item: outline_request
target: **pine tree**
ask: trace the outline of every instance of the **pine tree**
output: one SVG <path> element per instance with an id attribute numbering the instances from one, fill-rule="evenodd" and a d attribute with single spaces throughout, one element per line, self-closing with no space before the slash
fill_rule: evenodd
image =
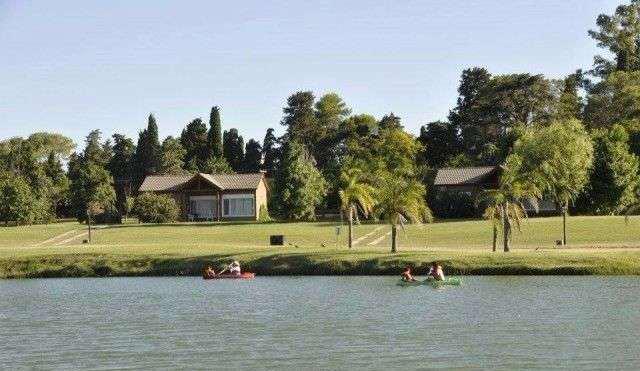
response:
<path id="1" fill-rule="evenodd" d="M 136 188 L 141 184 L 145 176 L 156 173 L 158 168 L 160 153 L 160 145 L 158 135 L 158 127 L 154 116 L 150 113 L 147 128 L 139 133 L 139 137 L 136 149 L 135 161 L 136 175 L 135 180 Z"/>
<path id="2" fill-rule="evenodd" d="M 243 137 L 238 134 L 238 129 L 232 128 L 228 131 L 224 131 L 223 140 L 223 149 L 224 157 L 235 172 L 242 171 L 244 159 L 244 142 Z"/>
<path id="3" fill-rule="evenodd" d="M 265 136 L 263 142 L 262 152 L 263 160 L 262 169 L 265 170 L 268 175 L 272 175 L 275 170 L 278 162 L 279 156 L 279 150 L 277 147 L 278 141 L 274 133 L 274 128 L 268 128 Z"/>
<path id="4" fill-rule="evenodd" d="M 262 149 L 260 143 L 253 139 L 251 139 L 246 143 L 246 148 L 243 167 L 243 171 L 248 172 L 256 172 L 260 171 L 262 159 Z"/>
<path id="5" fill-rule="evenodd" d="M 185 159 L 184 157 L 185 168 L 190 171 L 197 172 L 203 172 L 209 159 L 209 152 L 207 140 L 207 128 L 203 121 L 198 117 L 190 122 L 182 132 L 180 138 L 180 142 L 186 152 Z"/>
<path id="6" fill-rule="evenodd" d="M 222 157 L 223 153 L 222 133 L 220 113 L 219 107 L 213 106 L 211 111 L 209 124 L 210 126 L 207 137 L 209 153 L 209 158 L 218 158 Z"/>
<path id="7" fill-rule="evenodd" d="M 321 203 L 323 198 L 326 193 L 326 183 L 320 172 L 315 167 L 313 160 L 308 152 L 300 142 L 294 140 L 287 143 L 283 155 L 282 163 L 275 177 L 275 190 L 274 195 L 276 199 L 273 204 L 276 205 L 277 211 L 283 218 L 293 220 L 311 220 L 315 219 L 315 208 Z"/>

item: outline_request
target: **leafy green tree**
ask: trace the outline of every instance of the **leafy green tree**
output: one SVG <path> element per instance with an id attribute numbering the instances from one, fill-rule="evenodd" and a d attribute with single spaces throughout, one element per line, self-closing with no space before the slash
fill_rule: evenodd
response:
<path id="1" fill-rule="evenodd" d="M 49 197 L 51 202 L 51 216 L 58 216 L 66 210 L 69 198 L 69 180 L 61 162 L 53 151 L 52 151 L 43 166 L 44 173 L 50 180 L 51 188 L 49 193 Z"/>
<path id="2" fill-rule="evenodd" d="M 204 166 L 210 158 L 209 153 L 209 147 L 207 137 L 207 128 L 203 121 L 199 118 L 196 118 L 189 123 L 182 132 L 180 138 L 180 142 L 186 152 L 184 158 L 185 168 L 192 172 L 204 172 Z"/>
<path id="3" fill-rule="evenodd" d="M 273 128 L 268 128 L 263 141 L 262 151 L 262 155 L 263 159 L 262 169 L 266 171 L 267 175 L 272 175 L 277 167 L 279 161 L 280 153 L 278 146 L 278 140 L 275 135 Z"/>
<path id="4" fill-rule="evenodd" d="M 339 165 L 341 152 L 340 144 L 342 140 L 342 124 L 349 115 L 351 111 L 339 95 L 335 93 L 329 93 L 322 96 L 315 104 L 315 109 L 317 121 L 317 129 L 312 142 L 307 145 L 311 145 L 312 154 L 316 161 L 318 167 L 328 184 L 330 196 L 335 196 L 337 192 L 337 186 L 339 181 L 340 171 Z"/>
<path id="5" fill-rule="evenodd" d="M 223 150 L 224 156 L 227 161 L 233 170 L 237 172 L 242 170 L 243 165 L 244 161 L 244 141 L 243 137 L 238 134 L 238 129 L 232 128 L 228 131 L 224 131 L 223 140 Z"/>
<path id="6" fill-rule="evenodd" d="M 382 117 L 378 125 L 380 129 L 380 130 L 393 129 L 402 129 L 403 127 L 401 123 L 401 118 L 397 116 L 392 112 Z"/>
<path id="7" fill-rule="evenodd" d="M 135 159 L 135 181 L 134 181 L 136 188 L 141 184 L 145 176 L 157 173 L 160 157 L 160 146 L 158 128 L 154 115 L 150 113 L 148 120 L 148 124 L 146 129 L 140 132 L 136 148 Z"/>
<path id="8" fill-rule="evenodd" d="M 618 123 L 628 128 L 630 124 L 640 121 L 640 71 L 632 72 L 615 72 L 608 75 L 605 79 L 594 86 L 590 89 L 585 110 L 585 121 L 589 128 L 611 127 L 614 124 Z"/>
<path id="9" fill-rule="evenodd" d="M 126 216 L 128 211 L 128 204 L 127 199 L 130 195 L 134 185 L 135 169 L 136 165 L 135 160 L 136 148 L 132 139 L 128 138 L 124 135 L 120 134 L 112 134 L 113 141 L 112 152 L 113 154 L 107 167 L 113 178 L 116 197 L 116 209 L 122 216 Z"/>
<path id="10" fill-rule="evenodd" d="M 0 174 L 0 221 L 5 223 L 14 222 L 18 224 L 31 224 L 38 219 L 38 201 L 34 196 L 28 183 L 23 177 L 6 174 Z"/>
<path id="11" fill-rule="evenodd" d="M 555 122 L 548 126 L 536 127 L 526 131 L 522 137 L 515 143 L 514 152 L 521 159 L 522 163 L 519 170 L 533 181 L 537 181 L 537 186 L 553 197 L 556 204 L 560 206 L 563 218 L 563 245 L 567 245 L 566 226 L 566 219 L 568 212 L 569 202 L 575 200 L 587 184 L 589 179 L 589 173 L 593 160 L 593 145 L 583 125 L 577 120 L 570 120 L 562 122 Z"/>
<path id="12" fill-rule="evenodd" d="M 308 91 L 301 91 L 294 94 L 287 99 L 287 106 L 283 110 L 284 115 L 281 124 L 287 128 L 287 132 L 288 140 L 296 140 L 308 148 L 313 149 L 317 139 L 321 130 L 314 109 L 314 104 L 315 98 L 312 92 Z"/>
<path id="13" fill-rule="evenodd" d="M 376 202 L 374 197 L 375 193 L 374 187 L 361 181 L 362 175 L 360 169 L 349 169 L 341 174 L 341 186 L 339 192 L 342 212 L 347 216 L 348 222 L 348 247 L 352 249 L 353 241 L 353 219 L 358 217 L 358 210 L 366 217 L 372 212 Z"/>
<path id="14" fill-rule="evenodd" d="M 218 106 L 214 106 L 211 111 L 209 123 L 210 127 L 207 135 L 207 139 L 210 158 L 221 158 L 223 154 L 222 128 L 220 114 L 220 110 Z"/>
<path id="15" fill-rule="evenodd" d="M 503 248 L 505 252 L 510 252 L 511 235 L 514 224 L 520 232 L 521 220 L 526 216 L 526 212 L 520 203 L 516 202 L 510 202 L 508 194 L 503 193 L 499 191 L 495 191 L 492 195 L 492 200 L 487 206 L 482 216 L 492 223 L 492 250 L 494 253 L 497 249 L 498 230 L 503 231 Z"/>
<path id="16" fill-rule="evenodd" d="M 75 147 L 74 142 L 69 138 L 63 135 L 57 133 L 41 132 L 37 132 L 30 135 L 27 139 L 28 142 L 32 144 L 35 156 L 39 159 L 42 160 L 46 159 L 52 152 L 58 160 L 67 160 Z"/>
<path id="17" fill-rule="evenodd" d="M 449 161 L 456 156 L 461 153 L 463 149 L 460 136 L 455 126 L 448 122 L 436 121 L 421 127 L 420 132 L 419 140 L 423 147 L 420 158 L 420 162 L 432 168 L 439 168 L 444 166 Z"/>
<path id="18" fill-rule="evenodd" d="M 312 158 L 304 146 L 294 139 L 285 144 L 282 161 L 275 177 L 274 192 L 275 200 L 272 204 L 276 206 L 278 212 L 283 218 L 293 220 L 315 220 L 315 209 L 321 202 L 326 192 L 326 183 L 321 174 L 314 165 Z"/>
<path id="19" fill-rule="evenodd" d="M 503 154 L 508 153 L 508 149 L 495 150 L 501 138 L 506 135 L 516 126 L 523 125 L 529 126 L 538 123 L 548 124 L 552 120 L 557 101 L 552 82 L 541 75 L 521 74 L 512 74 L 491 76 L 484 68 L 473 68 L 464 71 L 459 89 L 460 95 L 457 106 L 450 112 L 449 121 L 454 127 L 459 128 L 467 155 L 479 164 L 495 164 L 501 162 L 504 158 L 496 158 L 495 154 Z"/>
<path id="20" fill-rule="evenodd" d="M 161 152 L 159 170 L 158 174 L 181 174 L 185 173 L 183 160 L 186 154 L 185 150 L 180 142 L 180 140 L 171 136 L 167 136 L 163 141 L 161 147 Z"/>
<path id="21" fill-rule="evenodd" d="M 388 173 L 383 176 L 379 190 L 378 203 L 376 207 L 376 211 L 380 216 L 384 220 L 391 225 L 391 253 L 397 252 L 397 225 L 403 226 L 406 221 L 417 223 L 431 220 L 431 213 L 425 202 L 425 186 L 415 179 L 398 177 Z"/>
<path id="22" fill-rule="evenodd" d="M 556 120 L 580 119 L 582 116 L 582 112 L 584 104 L 578 90 L 584 83 L 584 79 L 582 70 L 578 70 L 574 73 L 569 75 L 562 81 L 561 92 L 558 99 L 557 110 L 555 117 Z"/>
<path id="23" fill-rule="evenodd" d="M 254 139 L 250 139 L 246 145 L 246 149 L 244 159 L 244 163 L 242 167 L 244 172 L 259 172 L 261 168 L 262 164 L 262 149 L 260 143 Z"/>
<path id="24" fill-rule="evenodd" d="M 213 158 L 208 161 L 205 165 L 203 172 L 210 174 L 232 174 L 235 172 L 228 163 L 225 158 Z"/>
<path id="25" fill-rule="evenodd" d="M 640 70 L 640 1 L 636 0 L 632 0 L 628 5 L 621 5 L 617 7 L 613 15 L 600 14 L 597 18 L 596 22 L 598 29 L 589 31 L 589 35 L 598 42 L 598 46 L 607 50 L 615 57 L 615 61 L 611 61 L 599 55 L 594 58 L 594 73 L 599 76 L 603 77 L 614 71 L 635 71 Z"/>
<path id="26" fill-rule="evenodd" d="M 640 185 L 638 177 L 639 165 L 638 157 L 630 153 L 628 142 L 629 137 L 625 129 L 619 125 L 614 125 L 610 130 L 604 129 L 598 129 L 591 134 L 594 145 L 594 165 L 591 171 L 588 184 L 584 193 L 580 195 L 576 203 L 579 210 L 599 214 L 615 214 L 624 210 L 636 200 L 635 192 Z"/>
<path id="27" fill-rule="evenodd" d="M 115 192 L 112 186 L 113 179 L 109 171 L 105 168 L 104 161 L 96 158 L 98 149 L 102 151 L 99 132 L 93 131 L 87 136 L 85 149 L 83 153 L 71 155 L 69 163 L 70 194 L 72 210 L 77 219 L 82 222 L 87 220 L 87 216 L 90 208 L 99 211 L 105 215 L 104 220 L 110 219 L 115 212 Z M 95 211 L 91 217 L 95 216 Z"/>

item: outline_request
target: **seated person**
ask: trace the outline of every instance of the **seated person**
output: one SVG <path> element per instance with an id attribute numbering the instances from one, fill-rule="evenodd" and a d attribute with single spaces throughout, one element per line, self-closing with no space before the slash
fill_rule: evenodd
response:
<path id="1" fill-rule="evenodd" d="M 443 281 L 445 278 L 442 267 L 441 266 L 438 262 L 433 262 L 429 271 L 428 275 L 428 279 L 432 279 L 440 281 Z"/>
<path id="2" fill-rule="evenodd" d="M 406 269 L 401 273 L 401 278 L 403 281 L 410 282 L 416 281 L 416 279 L 412 276 L 411 272 L 411 268 L 408 266 L 404 268 Z"/>
<path id="3" fill-rule="evenodd" d="M 215 276 L 215 272 L 213 268 L 209 265 L 203 271 L 203 277 L 211 277 Z"/>
<path id="4" fill-rule="evenodd" d="M 229 267 L 229 273 L 235 275 L 240 275 L 241 273 L 241 268 L 239 262 L 236 260 L 232 262 Z"/>

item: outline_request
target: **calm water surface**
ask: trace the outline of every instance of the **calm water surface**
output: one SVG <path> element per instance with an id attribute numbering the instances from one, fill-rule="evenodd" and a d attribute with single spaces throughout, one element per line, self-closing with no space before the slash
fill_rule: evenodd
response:
<path id="1" fill-rule="evenodd" d="M 394 277 L 321 277 L 275 278 L 259 277 L 252 281 L 206 281 L 196 278 L 137 278 L 14 280 L 0 281 L 0 369 L 227 369 L 411 369 L 568 369 L 595 370 L 640 369 L 640 277 L 466 277 L 461 287 L 398 287 Z"/>

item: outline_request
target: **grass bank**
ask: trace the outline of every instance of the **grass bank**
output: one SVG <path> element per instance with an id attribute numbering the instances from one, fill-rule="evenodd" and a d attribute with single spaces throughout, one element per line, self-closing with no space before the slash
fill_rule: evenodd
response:
<path id="1" fill-rule="evenodd" d="M 0 278 L 112 276 L 156 276 L 197 275 L 205 264 L 221 266 L 233 259 L 241 259 L 244 269 L 263 275 L 329 275 L 396 274 L 406 264 L 414 266 L 419 273 L 424 273 L 429 262 L 435 260 L 442 261 L 448 274 L 499 275 L 524 274 L 557 274 L 640 275 L 640 218 L 634 217 L 628 225 L 620 217 L 574 217 L 569 220 L 570 248 L 556 248 L 553 243 L 558 239 L 561 226 L 559 217 L 525 220 L 522 234 L 515 234 L 512 253 L 490 252 L 491 230 L 486 221 L 446 222 L 420 226 L 410 226 L 399 237 L 399 253 L 389 254 L 389 229 L 387 225 L 367 224 L 355 227 L 356 245 L 350 250 L 346 248 L 345 228 L 337 236 L 335 223 L 232 224 L 228 223 L 153 225 L 126 224 L 94 231 L 92 245 L 81 244 L 86 235 L 84 227 L 76 223 L 62 223 L 40 226 L 0 228 Z M 287 242 L 283 247 L 267 246 L 270 234 L 284 234 Z"/>

